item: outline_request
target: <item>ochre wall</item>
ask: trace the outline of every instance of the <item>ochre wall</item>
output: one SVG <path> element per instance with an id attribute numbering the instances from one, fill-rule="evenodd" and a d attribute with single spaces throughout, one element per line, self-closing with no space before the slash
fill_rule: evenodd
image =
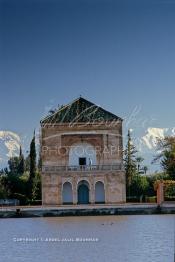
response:
<path id="1" fill-rule="evenodd" d="M 42 134 L 41 138 L 42 150 L 42 166 L 68 166 L 69 147 L 79 142 L 83 142 L 88 143 L 97 148 L 97 154 L 96 156 L 98 165 L 110 165 L 122 163 L 122 153 L 123 149 L 122 140 L 122 121 L 119 121 L 116 126 L 104 123 L 99 125 L 93 124 L 86 125 L 82 124 L 71 126 L 67 124 L 48 125 L 42 126 Z M 108 203 L 126 202 L 125 183 L 125 174 L 123 169 L 116 171 L 112 170 L 108 170 L 102 171 L 94 171 L 92 170 L 88 172 L 83 171 L 72 172 L 74 171 L 53 173 L 43 171 L 42 176 L 42 194 L 43 204 L 51 205 L 62 204 L 62 187 L 64 183 L 68 181 L 72 184 L 73 192 L 73 201 L 75 205 L 77 202 L 77 185 L 80 180 L 85 180 L 89 183 L 90 189 L 90 202 L 94 204 L 95 198 L 95 182 L 100 181 L 104 182 L 105 194 L 105 202 Z"/>

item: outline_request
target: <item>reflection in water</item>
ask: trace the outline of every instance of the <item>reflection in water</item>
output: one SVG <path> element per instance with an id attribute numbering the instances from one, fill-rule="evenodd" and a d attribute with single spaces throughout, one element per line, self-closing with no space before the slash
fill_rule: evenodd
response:
<path id="1" fill-rule="evenodd" d="M 116 216 L 84 217 L 45 218 L 13 219 L 0 220 L 0 230 L 1 234 L 0 249 L 0 261 L 5 262 L 51 262 L 70 262 L 68 261 L 77 262 L 81 261 L 84 262 L 114 262 L 173 262 L 174 242 L 174 216 L 168 215 L 156 216 Z M 78 238 L 81 240 L 86 240 L 86 242 L 78 241 L 74 241 Z M 51 242 L 47 242 L 50 237 Z M 97 241 L 90 241 L 90 239 L 95 240 Z"/>

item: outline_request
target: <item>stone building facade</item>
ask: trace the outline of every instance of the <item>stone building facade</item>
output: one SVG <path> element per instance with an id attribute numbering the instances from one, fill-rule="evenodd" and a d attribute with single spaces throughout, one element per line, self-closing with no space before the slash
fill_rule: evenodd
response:
<path id="1" fill-rule="evenodd" d="M 41 121 L 41 138 L 42 160 L 42 201 L 44 205 L 79 204 L 84 204 L 105 203 L 110 204 L 124 202 L 126 201 L 125 182 L 125 173 L 123 168 L 122 157 L 123 148 L 122 143 L 122 119 L 81 97 L 69 104 L 60 108 Z"/>

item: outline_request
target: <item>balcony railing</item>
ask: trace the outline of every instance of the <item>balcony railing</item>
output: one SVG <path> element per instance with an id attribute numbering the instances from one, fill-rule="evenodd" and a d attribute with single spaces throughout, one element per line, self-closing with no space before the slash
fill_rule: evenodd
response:
<path id="1" fill-rule="evenodd" d="M 123 170 L 123 165 L 121 164 L 115 164 L 111 165 L 93 165 L 89 166 L 85 165 L 75 166 L 43 166 L 42 169 L 43 172 L 64 172 L 62 171 L 71 172 L 76 171 L 80 172 L 97 171 L 102 171 Z"/>

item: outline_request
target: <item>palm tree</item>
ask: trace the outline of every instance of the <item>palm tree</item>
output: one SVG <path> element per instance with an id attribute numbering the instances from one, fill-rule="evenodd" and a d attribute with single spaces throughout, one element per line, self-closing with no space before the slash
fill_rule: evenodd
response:
<path id="1" fill-rule="evenodd" d="M 144 174 L 146 174 L 148 170 L 148 167 L 146 166 L 143 167 Z"/>
<path id="2" fill-rule="evenodd" d="M 144 157 L 143 159 L 141 156 L 136 158 L 137 166 L 137 170 L 139 174 L 140 171 L 140 164 L 144 161 Z"/>

